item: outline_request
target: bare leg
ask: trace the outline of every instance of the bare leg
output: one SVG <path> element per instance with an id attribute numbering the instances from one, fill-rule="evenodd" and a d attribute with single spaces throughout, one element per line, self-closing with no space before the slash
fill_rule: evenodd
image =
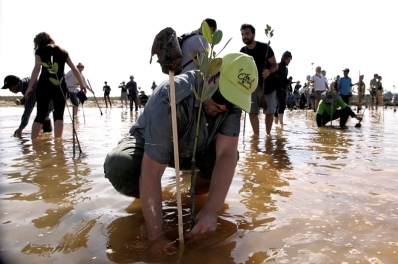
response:
<path id="1" fill-rule="evenodd" d="M 108 108 L 107 104 L 107 100 L 105 95 L 104 97 L 104 99 L 106 106 L 106 108 Z"/>
<path id="2" fill-rule="evenodd" d="M 35 122 L 32 124 L 31 139 L 33 139 L 37 138 L 42 128 L 42 124 L 38 123 L 39 122 Z"/>
<path id="3" fill-rule="evenodd" d="M 76 116 L 77 116 L 78 110 L 78 106 L 73 106 L 73 115 Z"/>
<path id="4" fill-rule="evenodd" d="M 267 135 L 271 135 L 270 134 L 272 128 L 273 120 L 273 114 L 266 114 L 265 119 L 266 131 Z"/>
<path id="5" fill-rule="evenodd" d="M 253 131 L 254 136 L 259 134 L 259 122 L 258 115 L 254 113 L 249 113 L 249 117 Z"/>
<path id="6" fill-rule="evenodd" d="M 57 137 L 62 137 L 63 130 L 64 124 L 63 120 L 56 120 L 54 123 L 54 137 L 59 138 Z"/>
<path id="7" fill-rule="evenodd" d="M 283 125 L 283 118 L 284 114 L 278 114 L 279 123 L 282 125 Z"/>

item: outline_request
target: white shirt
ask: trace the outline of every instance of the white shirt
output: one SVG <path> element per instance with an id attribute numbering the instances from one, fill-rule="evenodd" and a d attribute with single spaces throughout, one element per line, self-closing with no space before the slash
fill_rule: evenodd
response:
<path id="1" fill-rule="evenodd" d="M 311 81 L 313 82 L 314 86 L 314 90 L 317 91 L 325 91 L 328 83 L 327 79 L 321 74 L 322 75 L 315 75 L 311 77 Z"/>
<path id="2" fill-rule="evenodd" d="M 79 83 L 72 70 L 70 70 L 65 76 L 66 86 L 67 84 L 68 91 L 73 92 L 79 92 L 76 90 L 79 86 Z M 84 76 L 80 71 L 80 74 L 84 84 L 84 86 L 88 87 L 88 85 Z"/>

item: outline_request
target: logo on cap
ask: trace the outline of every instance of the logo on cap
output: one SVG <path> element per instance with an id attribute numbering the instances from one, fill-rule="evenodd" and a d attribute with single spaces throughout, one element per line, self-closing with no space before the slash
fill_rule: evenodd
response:
<path id="1" fill-rule="evenodd" d="M 244 69 L 240 69 L 239 72 L 238 76 L 237 76 L 239 80 L 238 83 L 244 87 L 245 89 L 250 90 L 252 86 L 252 84 L 255 80 L 255 78 L 251 79 L 250 76 L 250 74 L 242 72 L 243 70 Z"/>

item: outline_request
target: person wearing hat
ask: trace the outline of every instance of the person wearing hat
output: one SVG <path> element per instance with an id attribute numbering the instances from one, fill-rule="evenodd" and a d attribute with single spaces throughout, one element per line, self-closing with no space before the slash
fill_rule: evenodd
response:
<path id="1" fill-rule="evenodd" d="M 340 95 L 343 101 L 348 105 L 349 105 L 350 97 L 352 96 L 351 89 L 351 88 L 353 85 L 350 77 L 348 77 L 349 71 L 349 69 L 347 68 L 343 70 L 344 76 L 339 79 L 337 88 Z"/>
<path id="2" fill-rule="evenodd" d="M 197 194 L 209 192 L 207 199 L 202 209 L 196 216 L 196 224 L 186 236 L 187 239 L 195 240 L 205 233 L 215 231 L 217 224 L 217 219 L 229 189 L 235 170 L 238 158 L 237 148 L 240 130 L 240 123 L 242 110 L 249 111 L 251 106 L 251 93 L 256 89 L 258 82 L 258 75 L 256 65 L 252 57 L 242 53 L 232 53 L 224 56 L 219 74 L 205 78 L 196 69 L 174 77 L 176 102 L 176 110 L 180 163 L 182 169 L 186 168 L 185 163 L 190 169 L 195 139 L 197 135 L 196 162 L 199 172 L 197 173 L 195 190 Z M 130 135 L 121 140 L 116 148 L 107 154 L 104 164 L 105 177 L 109 179 L 116 190 L 125 195 L 140 198 L 148 235 L 150 241 L 167 247 L 170 243 L 166 238 L 163 230 L 161 178 L 167 166 L 174 163 L 172 132 L 172 124 L 169 93 L 170 85 L 169 81 L 165 81 L 156 88 L 137 121 L 130 129 Z M 196 98 L 193 88 L 199 94 L 213 85 L 217 85 L 219 89 L 208 99 L 203 102 L 199 112 L 200 101 Z M 196 127 L 199 118 L 200 126 L 197 134 Z"/>
<path id="3" fill-rule="evenodd" d="M 24 112 L 22 116 L 20 125 L 18 129 L 14 133 L 14 137 L 21 137 L 23 129 L 27 126 L 31 114 L 36 103 L 37 98 L 36 94 L 37 84 L 37 80 L 33 86 L 33 91 L 31 96 L 26 100 L 24 98 L 21 100 L 18 99 L 15 101 L 17 105 L 22 104 L 24 105 Z M 9 75 L 5 77 L 3 87 L 0 89 L 9 89 L 11 92 L 16 94 L 20 92 L 25 96 L 30 80 L 30 78 L 28 77 L 20 79 L 20 78 L 14 75 Z M 51 101 L 48 108 L 48 112 L 43 124 L 43 132 L 52 132 L 52 125 L 50 120 L 49 115 L 52 111 L 52 103 Z"/>
<path id="4" fill-rule="evenodd" d="M 363 119 L 356 115 L 352 110 L 342 99 L 334 90 L 329 90 L 321 93 L 321 100 L 318 106 L 316 117 L 316 121 L 319 128 L 320 127 L 325 126 L 328 122 L 335 119 L 340 118 L 340 127 L 344 127 L 347 121 L 349 116 L 353 117 L 360 121 Z"/>
<path id="5" fill-rule="evenodd" d="M 130 105 L 130 112 L 132 112 L 133 108 L 133 101 L 135 105 L 135 111 L 138 111 L 138 99 L 137 92 L 138 94 L 137 84 L 134 80 L 134 76 L 132 75 L 130 76 L 130 80 L 125 86 L 128 91 L 129 95 Z"/>
<path id="6" fill-rule="evenodd" d="M 371 79 L 369 87 L 370 97 L 370 103 L 369 107 L 372 111 L 374 108 L 374 107 L 376 100 L 377 92 L 379 84 L 378 81 L 378 74 L 374 74 L 374 78 L 372 79 Z M 377 103 L 376 105 L 376 110 L 377 108 Z"/>
<path id="7" fill-rule="evenodd" d="M 65 74 L 65 79 L 68 90 L 69 97 L 73 106 L 73 115 L 76 116 L 77 114 L 80 101 L 79 102 L 78 92 L 80 91 L 78 88 L 80 84 L 79 83 L 72 70 L 71 70 Z M 77 70 L 80 74 L 80 75 L 85 87 L 92 92 L 88 85 L 86 81 L 86 79 L 82 72 L 83 71 L 85 66 L 80 62 L 76 65 Z"/>
<path id="8" fill-rule="evenodd" d="M 105 81 L 104 84 L 103 88 L 104 94 L 104 100 L 106 105 L 106 109 L 108 107 L 107 103 L 107 99 L 110 105 L 111 108 L 112 106 L 112 104 L 109 96 L 110 94 L 111 89 L 109 85 L 108 86 L 107 81 Z"/>

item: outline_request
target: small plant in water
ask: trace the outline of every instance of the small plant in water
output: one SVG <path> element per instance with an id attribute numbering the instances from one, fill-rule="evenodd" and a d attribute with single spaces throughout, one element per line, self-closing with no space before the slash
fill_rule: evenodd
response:
<path id="1" fill-rule="evenodd" d="M 66 97 L 62 89 L 61 82 L 62 84 L 63 76 L 60 80 L 57 75 L 59 67 L 57 62 L 53 62 L 53 56 L 51 56 L 51 62 L 40 62 L 41 65 L 47 69 L 49 73 L 55 75 L 55 78 L 51 77 L 48 79 L 52 82 L 51 83 L 59 87 L 64 98 L 66 103 Z M 74 125 L 74 120 L 73 120 L 68 106 L 67 109 L 72 122 L 73 136 L 73 154 L 75 154 L 75 146 L 74 141 L 75 137 L 78 144 L 79 150 L 81 154 L 82 152 L 79 141 L 77 135 Z"/>
<path id="2" fill-rule="evenodd" d="M 196 79 L 201 80 L 203 75 L 205 82 L 209 77 L 218 73 L 221 67 L 222 63 L 222 58 L 216 58 L 224 49 L 228 44 L 232 38 L 228 40 L 223 49 L 217 54 L 214 50 L 214 46 L 220 43 L 222 39 L 223 35 L 222 30 L 217 30 L 212 36 L 211 30 L 207 22 L 204 20 L 202 23 L 202 32 L 205 39 L 209 43 L 210 47 L 205 49 L 205 53 L 199 54 L 195 57 L 191 54 L 188 54 L 191 58 L 199 67 L 200 72 L 198 74 Z M 210 99 L 214 93 L 218 90 L 218 84 L 211 85 L 208 89 L 204 90 L 203 87 L 204 82 L 202 81 L 201 83 L 202 87 L 200 96 L 193 86 L 192 89 L 196 98 L 200 101 L 198 114 L 197 121 L 195 139 L 192 159 L 191 164 L 191 187 L 190 191 L 191 199 L 191 230 L 195 224 L 195 163 L 196 153 L 202 108 L 202 103 L 206 100 Z M 201 43 L 204 48 L 204 46 L 200 38 L 199 39 Z"/>

